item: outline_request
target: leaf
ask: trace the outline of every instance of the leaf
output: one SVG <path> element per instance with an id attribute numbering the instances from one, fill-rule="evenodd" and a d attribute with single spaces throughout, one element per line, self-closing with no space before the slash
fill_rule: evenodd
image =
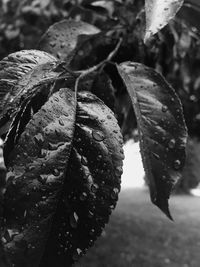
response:
<path id="1" fill-rule="evenodd" d="M 155 34 L 165 26 L 169 23 L 170 20 L 174 18 L 176 14 L 183 4 L 185 0 L 145 0 L 146 23 L 146 31 L 144 39 L 145 44 L 154 34 Z"/>
<path id="2" fill-rule="evenodd" d="M 194 26 L 199 32 L 200 30 L 200 24 L 199 20 L 200 8 L 200 4 L 199 0 L 188 0 L 187 2 L 186 0 L 183 6 L 177 16 L 182 20 L 194 30 Z"/>
<path id="3" fill-rule="evenodd" d="M 23 101 L 27 101 L 29 97 L 35 94 L 41 87 L 38 88 L 37 85 L 41 84 L 54 78 L 58 76 L 63 72 L 62 68 L 58 68 L 60 62 L 55 58 L 47 53 L 35 50 L 24 50 L 11 54 L 0 62 L 0 135 L 6 133 L 8 129 L 16 111 L 19 107 Z"/>
<path id="4" fill-rule="evenodd" d="M 182 107 L 179 99 L 172 87 L 167 83 L 163 77 L 152 69 L 138 63 L 125 62 L 118 66 L 118 70 L 126 86 L 132 102 L 136 116 L 140 138 L 140 144 L 143 163 L 147 178 L 149 183 L 151 199 L 153 203 L 159 207 L 170 219 L 171 217 L 168 206 L 168 200 L 171 192 L 177 182 L 179 181 L 185 160 L 185 150 L 187 135 L 187 131 L 184 120 L 182 111 Z"/>
<path id="5" fill-rule="evenodd" d="M 122 166 L 123 152 L 122 147 L 123 141 L 114 114 L 97 97 L 90 93 L 82 92 L 78 94 L 78 102 L 76 103 L 74 92 L 65 88 L 51 96 L 47 103 L 36 113 L 27 125 L 13 151 L 8 156 L 7 166 L 8 170 L 4 207 L 4 229 L 3 237 L 5 241 L 4 246 L 5 256 L 17 267 L 54 267 L 69 266 L 81 256 L 100 234 L 112 210 L 115 206 L 120 188 L 120 177 L 122 173 Z"/>
<path id="6" fill-rule="evenodd" d="M 39 43 L 38 47 L 39 49 L 47 52 L 53 55 L 59 59 L 68 62 L 69 64 L 74 54 L 80 37 L 83 36 L 92 35 L 96 34 L 100 32 L 100 30 L 94 26 L 89 24 L 85 22 L 72 20 L 63 20 L 59 22 L 52 25 L 42 37 Z"/>

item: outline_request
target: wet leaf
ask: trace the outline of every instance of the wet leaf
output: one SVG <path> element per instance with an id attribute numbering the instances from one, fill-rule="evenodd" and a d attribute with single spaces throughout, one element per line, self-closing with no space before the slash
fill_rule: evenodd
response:
<path id="1" fill-rule="evenodd" d="M 33 117 L 22 134 L 18 143 L 14 150 L 7 156 L 9 160 L 7 164 L 8 171 L 5 197 L 4 202 L 4 218 L 6 221 L 4 235 L 10 230 L 15 230 L 16 234 L 8 240 L 5 236 L 6 242 L 4 246 L 5 253 L 9 261 L 16 266 L 38 266 L 43 253 L 50 229 L 53 216 L 54 216 L 65 178 L 65 169 L 69 158 L 75 120 L 75 97 L 72 91 L 61 90 L 52 96 L 46 104 Z"/>
<path id="2" fill-rule="evenodd" d="M 123 152 L 122 148 L 123 142 L 117 122 L 111 110 L 104 105 L 102 101 L 92 94 L 87 92 L 79 92 L 77 104 L 73 91 L 65 88 L 52 95 L 47 102 L 30 120 L 14 148 L 7 156 L 7 166 L 8 170 L 6 190 L 4 204 L 4 234 L 6 242 L 4 248 L 7 258 L 17 267 L 42 267 L 69 266 L 81 256 L 94 242 L 101 233 L 103 228 L 116 204 L 120 187 L 120 179 L 122 172 L 122 166 Z"/>
<path id="3" fill-rule="evenodd" d="M 51 26 L 43 36 L 40 41 L 38 47 L 39 49 L 47 52 L 53 55 L 59 59 L 61 60 L 65 60 L 66 62 L 70 62 L 74 54 L 80 37 L 83 36 L 93 35 L 99 33 L 100 31 L 98 28 L 85 22 L 72 20 L 63 20 Z"/>
<path id="4" fill-rule="evenodd" d="M 184 0 L 145 0 L 146 23 L 146 34 L 145 32 L 144 43 L 160 30 L 169 23 L 170 20 L 174 18 L 176 14 L 183 4 Z"/>
<path id="5" fill-rule="evenodd" d="M 39 51 L 35 50 L 24 50 L 11 54 L 0 62 L 0 135 L 6 133 L 15 114 L 17 110 L 23 101 L 27 101 L 29 97 L 35 94 L 42 87 L 37 87 L 37 85 L 41 84 L 48 80 L 52 79 L 58 76 L 62 73 L 63 69 L 57 67 L 60 63 L 52 56 L 44 52 Z"/>
<path id="6" fill-rule="evenodd" d="M 73 145 L 66 173 L 66 183 L 62 195 L 62 199 L 59 203 L 56 215 L 54 221 L 51 234 L 49 236 L 48 243 L 41 266 L 70 266 L 71 263 L 79 258 L 83 254 L 85 254 L 87 250 L 101 233 L 105 225 L 108 221 L 110 214 L 114 208 L 118 199 L 118 194 L 120 190 L 120 177 L 122 173 L 122 164 L 123 154 L 122 147 L 123 141 L 114 115 L 97 97 L 90 93 L 86 92 L 81 92 L 78 96 L 77 117 Z"/>
<path id="7" fill-rule="evenodd" d="M 179 99 L 172 87 L 167 83 L 163 77 L 152 69 L 148 68 L 141 64 L 137 63 L 126 62 L 118 66 L 118 70 L 129 92 L 136 116 L 140 138 L 140 144 L 143 163 L 150 189 L 151 200 L 156 205 L 170 218 L 171 218 L 168 206 L 168 200 L 171 192 L 175 185 L 179 180 L 181 176 L 181 172 L 184 166 L 185 160 L 185 150 L 187 135 L 187 131 L 184 120 L 182 111 L 182 107 Z"/>

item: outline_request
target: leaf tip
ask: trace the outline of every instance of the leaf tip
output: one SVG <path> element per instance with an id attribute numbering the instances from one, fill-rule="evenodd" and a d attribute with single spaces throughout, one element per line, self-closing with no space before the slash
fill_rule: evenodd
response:
<path id="1" fill-rule="evenodd" d="M 163 199 L 155 198 L 157 199 L 152 199 L 152 203 L 158 207 L 171 221 L 175 221 L 174 220 L 169 209 L 169 206 L 168 199 Z"/>

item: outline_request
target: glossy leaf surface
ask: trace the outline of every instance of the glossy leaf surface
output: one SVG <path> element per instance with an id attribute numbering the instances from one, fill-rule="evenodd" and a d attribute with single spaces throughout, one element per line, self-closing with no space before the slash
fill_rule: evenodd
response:
<path id="1" fill-rule="evenodd" d="M 72 91 L 62 91 L 53 95 L 37 114 L 35 114 L 28 124 L 15 149 L 7 157 L 9 158 L 6 191 L 4 202 L 4 217 L 6 221 L 4 236 L 6 242 L 4 246 L 5 251 L 8 261 L 17 266 L 38 266 L 41 259 L 51 226 L 51 222 L 57 207 L 58 201 L 65 179 L 65 170 L 69 157 L 75 120 L 75 98 Z"/>
<path id="2" fill-rule="evenodd" d="M 58 68 L 59 62 L 52 56 L 44 52 L 39 51 L 35 50 L 24 50 L 12 54 L 0 61 L 0 134 L 6 132 L 9 126 L 5 126 L 7 122 L 11 123 L 13 117 L 17 109 L 18 109 L 22 102 L 27 100 L 29 96 L 37 92 L 39 88 L 36 86 L 47 80 L 53 79 L 59 75 L 63 70 Z"/>
<path id="3" fill-rule="evenodd" d="M 40 41 L 38 47 L 39 49 L 47 52 L 53 55 L 59 59 L 62 60 L 69 62 L 73 56 L 76 47 L 78 43 L 78 38 L 83 35 L 93 35 L 99 33 L 99 29 L 94 26 L 87 23 L 81 21 L 69 20 L 63 20 L 51 26 L 43 36 Z"/>
<path id="4" fill-rule="evenodd" d="M 146 31 L 144 39 L 144 43 L 145 42 L 165 26 L 168 24 L 170 20 L 174 18 L 176 14 L 183 4 L 184 0 L 145 0 L 146 23 Z"/>
<path id="5" fill-rule="evenodd" d="M 152 202 L 160 208 L 167 216 L 171 218 L 168 206 L 168 200 L 171 192 L 175 185 L 181 177 L 181 172 L 183 168 L 185 160 L 185 150 L 187 135 L 187 131 L 184 120 L 182 111 L 182 107 L 179 99 L 172 87 L 167 83 L 163 77 L 152 69 L 148 68 L 141 64 L 136 63 L 126 62 L 118 66 L 118 70 L 126 86 L 132 102 L 136 115 L 140 138 L 140 145 L 143 163 L 150 189 L 151 198 Z"/>
<path id="6" fill-rule="evenodd" d="M 120 189 L 120 179 L 122 172 L 122 166 L 123 152 L 122 148 L 123 142 L 117 122 L 111 110 L 104 105 L 102 101 L 92 94 L 84 92 L 79 93 L 77 104 L 73 93 L 70 89 L 63 89 L 51 96 L 47 103 L 35 114 L 26 127 L 14 149 L 7 157 L 8 174 L 4 205 L 4 219 L 6 219 L 4 227 L 4 249 L 8 260 L 17 267 L 69 266 L 80 257 L 101 233 L 104 226 L 108 221 L 109 216 L 116 203 Z"/>

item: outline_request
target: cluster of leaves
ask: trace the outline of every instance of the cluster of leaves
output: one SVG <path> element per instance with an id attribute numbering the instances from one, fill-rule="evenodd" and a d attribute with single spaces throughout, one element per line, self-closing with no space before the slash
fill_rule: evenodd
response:
<path id="1" fill-rule="evenodd" d="M 60 21 L 49 28 L 38 43 L 37 50 L 25 50 L 10 54 L 0 62 L 0 135 L 4 140 L 4 159 L 8 171 L 5 183 L 1 189 L 2 200 L 1 207 L 1 258 L 2 266 L 71 266 L 93 243 L 102 230 L 117 202 L 122 171 L 123 149 L 123 141 L 118 122 L 122 129 L 129 119 L 133 125 L 132 130 L 137 125 L 143 163 L 150 189 L 151 200 L 171 219 L 168 204 L 170 194 L 175 185 L 179 181 L 185 160 L 185 151 L 187 132 L 180 101 L 174 90 L 159 72 L 164 72 L 171 64 L 162 64 L 162 56 L 166 48 L 165 39 L 171 36 L 174 42 L 176 36 L 180 42 L 180 48 L 177 53 L 188 53 L 190 46 L 185 47 L 173 24 L 166 30 L 166 34 L 160 33 L 158 37 L 151 37 L 167 24 L 182 6 L 183 1 L 164 1 L 162 5 L 157 5 L 156 1 L 146 1 L 146 28 L 144 20 L 143 1 L 90 1 L 86 1 L 75 1 L 70 4 L 70 15 L 76 19 Z M 76 18 L 90 20 L 90 24 L 80 21 Z M 41 1 L 45 3 L 51 6 L 50 1 Z M 173 41 L 174 51 L 177 46 Z M 166 56 L 171 48 L 166 49 Z M 134 109 L 134 116 L 129 116 Z M 155 67 L 158 72 L 150 67 Z M 143 44 L 143 38 L 147 44 Z"/>

